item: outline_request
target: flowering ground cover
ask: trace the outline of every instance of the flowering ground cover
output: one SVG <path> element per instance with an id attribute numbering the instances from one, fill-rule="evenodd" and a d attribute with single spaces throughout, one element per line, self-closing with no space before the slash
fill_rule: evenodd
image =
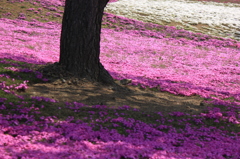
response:
<path id="1" fill-rule="evenodd" d="M 195 32 L 199 32 L 213 35 L 222 37 L 233 38 L 237 38 L 235 33 L 240 31 L 240 24 L 239 15 L 240 13 L 239 8 L 239 4 L 227 3 L 202 2 L 192 1 L 160 0 L 141 0 L 137 1 L 133 0 L 121 0 L 115 3 L 111 3 L 106 7 L 105 11 L 121 16 L 127 17 L 127 18 L 139 20 L 145 22 L 149 22 L 164 25 L 176 26 L 178 28 L 183 28 Z"/>
<path id="2" fill-rule="evenodd" d="M 140 85 L 144 88 L 151 87 L 158 91 L 166 91 L 178 95 L 191 96 L 198 95 L 205 98 L 207 102 L 217 104 L 204 112 L 192 115 L 181 112 L 173 112 L 167 115 L 160 112 L 143 112 L 137 109 L 132 109 L 131 105 L 119 107 L 118 109 L 110 109 L 106 106 L 102 105 L 87 106 L 78 102 L 62 103 L 50 98 L 35 96 L 27 98 L 24 92 L 32 83 L 45 82 L 49 81 L 42 74 L 31 69 L 33 65 L 52 63 L 58 61 L 59 55 L 59 41 L 61 25 L 57 23 L 61 17 L 50 16 L 54 22 L 43 23 L 44 19 L 39 15 L 48 12 L 52 15 L 57 12 L 61 16 L 63 1 L 55 1 L 59 3 L 50 1 L 40 0 L 33 3 L 22 2 L 20 8 L 31 13 L 23 18 L 30 21 L 24 21 L 21 16 L 14 20 L 0 18 L 0 111 L 0 158 L 101 158 L 191 158 L 240 158 L 240 140 L 239 135 L 240 123 L 240 68 L 240 43 L 236 40 L 220 38 L 202 34 L 189 32 L 185 30 L 133 20 L 106 13 L 104 18 L 101 41 L 101 61 L 105 67 L 115 79 L 132 79 L 132 85 Z M 33 18 L 41 17 L 37 20 L 31 20 L 34 11 L 38 11 L 38 16 Z"/>
<path id="3" fill-rule="evenodd" d="M 197 115 L 191 115 L 179 112 L 172 112 L 167 116 L 163 116 L 161 112 L 146 113 L 126 106 L 119 107 L 118 109 L 110 109 L 103 105 L 87 106 L 81 103 L 76 102 L 68 103 L 60 103 L 53 99 L 44 97 L 34 96 L 29 99 L 24 97 L 23 91 L 28 89 L 28 82 L 35 82 L 46 81 L 39 72 L 30 71 L 33 65 L 29 64 L 16 62 L 11 60 L 1 59 L 0 64 L 1 76 L 0 95 L 1 108 L 0 125 L 0 147 L 0 158 L 90 158 L 158 158 L 239 158 L 239 127 L 230 110 L 228 115 L 221 113 L 220 109 L 215 108 L 208 112 Z"/>
<path id="4" fill-rule="evenodd" d="M 0 64 L 1 75 L 0 94 L 1 110 L 0 123 L 1 129 L 0 133 L 1 137 L 0 142 L 1 147 L 0 152 L 0 158 L 86 158 L 90 157 L 95 158 L 192 158 L 239 158 L 239 124 L 234 117 L 234 112 L 230 110 L 223 113 L 217 106 L 208 112 L 196 115 L 192 115 L 180 112 L 172 112 L 167 116 L 163 116 L 161 112 L 146 113 L 128 106 L 123 106 L 116 109 L 110 109 L 103 105 L 87 106 L 81 103 L 76 102 L 68 103 L 60 103 L 56 100 L 44 97 L 32 96 L 31 99 L 25 97 L 23 92 L 27 89 L 29 84 L 37 82 L 43 82 L 47 80 L 42 77 L 41 72 L 35 72 L 31 70 L 32 64 L 14 61 L 5 59 L 1 59 Z"/>
<path id="5" fill-rule="evenodd" d="M 120 32 L 117 32 L 111 29 L 102 29 L 102 36 L 101 49 L 102 51 L 101 60 L 106 68 L 108 69 L 114 78 L 118 79 L 129 78 L 133 80 L 132 84 L 136 85 L 140 84 L 144 87 L 158 87 L 159 90 L 188 96 L 195 95 L 200 95 L 205 98 L 214 99 L 219 104 L 235 104 L 239 105 L 239 57 L 239 42 L 232 40 L 222 40 L 212 39 L 208 36 L 196 37 L 196 41 L 183 38 L 163 38 L 162 33 L 147 31 L 128 30 Z M 17 21 L 6 19 L 2 19 L 1 26 L 3 26 L 1 30 L 2 42 L 2 57 L 17 59 L 21 58 L 24 60 L 42 63 L 58 61 L 59 53 L 60 24 L 21 21 Z M 170 27 L 169 29 L 174 34 L 175 29 Z M 149 34 L 155 36 L 156 34 L 156 38 L 149 38 Z M 189 32 L 188 36 L 195 39 Z M 139 69 L 140 66 L 145 69 Z M 234 99 L 232 101 L 225 99 Z M 18 26 L 16 27 L 16 21 Z"/>

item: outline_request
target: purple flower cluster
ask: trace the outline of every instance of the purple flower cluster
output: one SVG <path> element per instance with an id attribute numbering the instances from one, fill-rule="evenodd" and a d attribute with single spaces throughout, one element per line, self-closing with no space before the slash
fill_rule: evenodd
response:
<path id="1" fill-rule="evenodd" d="M 26 18 L 25 14 L 23 13 L 19 13 L 18 18 L 18 19 L 23 20 L 27 19 Z"/>
<path id="2" fill-rule="evenodd" d="M 27 11 L 34 11 L 36 9 L 34 8 L 31 8 L 27 9 Z"/>
<path id="3" fill-rule="evenodd" d="M 1 15 L 6 16 L 11 16 L 13 14 L 9 12 L 8 12 Z"/>
<path id="4" fill-rule="evenodd" d="M 36 97 L 32 97 L 32 99 L 38 101 L 42 101 L 49 102 L 56 103 L 57 101 L 53 99 L 45 97 L 41 97 L 35 96 Z"/>
<path id="5" fill-rule="evenodd" d="M 5 81 L 1 81 L 3 82 L 0 82 L 0 89 L 8 93 L 11 93 L 16 94 L 12 91 L 10 90 L 21 90 L 23 91 L 27 89 L 28 88 L 27 83 L 28 82 L 30 81 L 23 81 L 23 83 L 17 84 L 7 85 Z M 3 75 L 0 75 L 0 77 L 4 77 L 9 78 L 9 76 L 5 75 L 1 74 Z M 12 79 L 13 81 L 15 80 L 13 79 Z"/>
<path id="6" fill-rule="evenodd" d="M 236 110 L 229 110 L 225 112 L 221 112 L 221 111 L 219 108 L 217 111 L 213 109 L 218 109 L 216 108 L 212 108 L 207 112 L 209 113 L 201 113 L 201 116 L 205 117 L 207 119 L 215 119 L 215 122 L 219 122 L 219 120 L 226 121 L 227 121 L 234 124 L 240 124 L 240 115 L 238 113 L 240 109 L 240 108 L 237 108 L 237 112 Z"/>
<path id="7" fill-rule="evenodd" d="M 19 90 L 23 91 L 27 89 L 28 88 L 27 83 L 28 82 L 30 81 L 25 81 L 14 88 L 17 90 Z"/>
<path id="8" fill-rule="evenodd" d="M 33 72 L 38 79 L 40 79 L 45 82 L 49 80 L 45 78 L 44 78 L 41 72 L 37 71 L 33 71 L 27 68 L 23 68 L 11 67 L 6 67 L 3 69 L 7 69 L 15 72 L 19 72 L 32 73 Z M 0 63 L 6 63 L 4 61 L 0 61 Z"/>
<path id="9" fill-rule="evenodd" d="M 224 135 L 225 132 L 214 127 L 206 127 L 203 125 L 197 128 L 192 127 L 186 123 L 185 128 L 181 129 L 179 134 L 174 127 L 162 124 L 156 125 L 147 124 L 141 121 L 130 118 L 117 117 L 115 118 L 105 118 L 106 115 L 96 120 L 90 125 L 78 120 L 74 122 L 74 117 L 70 117 L 65 121 L 61 121 L 52 116 L 42 116 L 38 122 L 29 114 L 40 109 L 34 106 L 34 103 L 28 110 L 24 107 L 23 103 L 15 106 L 24 114 L 18 115 L 14 114 L 12 115 L 0 116 L 0 134 L 1 138 L 0 143 L 3 147 L 0 151 L 0 157 L 5 158 L 17 157 L 30 158 L 37 158 L 39 155 L 42 158 L 62 158 L 67 156 L 67 158 L 83 158 L 87 157 L 104 158 L 119 158 L 123 157 L 130 158 L 136 158 L 143 157 L 151 159 L 158 158 L 218 158 L 222 159 L 227 158 L 231 158 L 236 159 L 240 157 L 239 149 L 240 147 L 240 138 L 234 133 L 229 136 Z M 119 125 L 124 125 L 127 135 L 119 134 L 115 129 L 111 129 L 101 126 L 101 123 L 105 123 L 110 121 L 113 127 L 118 129 Z M 98 114 L 107 114 L 107 108 L 101 108 Z M 80 105 L 80 103 L 67 103 L 67 105 Z M 45 98 L 37 97 L 33 99 L 41 100 Z M 5 99 L 0 99 L 4 106 Z M 100 130 L 92 130 L 97 126 Z"/>
<path id="10" fill-rule="evenodd" d="M 173 113 L 169 113 L 169 115 L 178 117 L 185 116 L 185 113 L 181 112 L 171 112 Z"/>

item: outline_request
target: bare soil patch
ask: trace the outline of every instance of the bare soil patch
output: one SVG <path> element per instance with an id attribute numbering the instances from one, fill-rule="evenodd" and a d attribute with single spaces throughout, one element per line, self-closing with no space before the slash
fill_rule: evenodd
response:
<path id="1" fill-rule="evenodd" d="M 177 111 L 192 114 L 198 114 L 206 109 L 207 105 L 203 104 L 204 99 L 198 96 L 193 96 L 189 97 L 183 96 L 178 96 L 171 94 L 167 92 L 154 91 L 149 89 L 144 89 L 138 86 L 126 85 L 122 85 L 120 81 L 115 81 L 117 85 L 115 86 L 108 86 L 97 83 L 92 83 L 85 79 L 78 79 L 73 77 L 68 73 L 65 72 L 55 64 L 42 67 L 36 69 L 40 71 L 51 80 L 46 83 L 37 83 L 30 86 L 27 90 L 28 96 L 42 96 L 55 99 L 60 102 L 74 102 L 74 101 L 88 105 L 105 105 L 112 108 L 125 105 L 142 110 L 148 112 L 161 112 L 164 114 Z"/>

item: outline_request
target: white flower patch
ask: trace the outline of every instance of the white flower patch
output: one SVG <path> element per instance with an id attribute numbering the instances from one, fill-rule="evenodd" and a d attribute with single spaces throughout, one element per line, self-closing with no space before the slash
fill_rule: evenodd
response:
<path id="1" fill-rule="evenodd" d="M 213 33 L 217 34 L 221 36 L 230 36 L 234 34 L 236 30 L 240 29 L 240 5 L 236 4 L 226 4 L 210 2 L 194 2 L 190 1 L 168 0 L 120 0 L 114 3 L 109 3 L 105 9 L 105 11 L 129 18 L 152 23 L 163 24 L 167 22 L 176 22 L 180 23 L 184 26 L 190 26 L 196 30 L 198 28 L 194 27 L 198 24 L 202 24 L 210 26 L 208 29 L 210 34 Z"/>

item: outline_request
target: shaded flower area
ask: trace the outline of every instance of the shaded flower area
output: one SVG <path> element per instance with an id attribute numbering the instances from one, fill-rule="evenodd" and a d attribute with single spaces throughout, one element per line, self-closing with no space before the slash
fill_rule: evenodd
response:
<path id="1" fill-rule="evenodd" d="M 167 123 L 175 122 L 173 118 L 170 122 L 166 117 L 162 116 L 160 112 L 155 114 L 158 117 L 157 124 L 147 124 L 142 121 L 116 114 L 120 110 L 134 111 L 142 113 L 135 109 L 132 109 L 128 106 L 123 106 L 113 111 L 116 115 L 110 117 L 109 110 L 106 106 L 101 105 L 91 106 L 92 111 L 86 111 L 85 105 L 77 102 L 67 103 L 62 107 L 71 111 L 73 115 L 65 120 L 58 119 L 56 116 L 45 116 L 41 113 L 46 107 L 50 107 L 58 101 L 44 97 L 37 97 L 32 97 L 32 101 L 28 102 L 21 100 L 15 104 L 6 102 L 8 100 L 0 97 L 1 106 L 1 110 L 17 112 L 0 116 L 0 143 L 1 147 L 0 152 L 0 157 L 8 159 L 13 158 L 87 158 L 130 158 L 134 159 L 143 158 L 199 158 L 239 158 L 240 141 L 239 134 L 229 132 L 213 127 L 207 127 L 203 123 L 206 118 L 202 115 L 191 117 L 190 115 L 179 112 L 174 112 L 169 115 L 175 117 L 176 122 L 181 123 L 183 128 L 177 129 Z M 89 115 L 82 120 L 76 119 L 73 116 L 81 112 Z M 216 115 L 211 115 L 208 117 L 224 121 L 222 114 L 219 113 Z M 192 126 L 191 122 L 195 122 L 197 126 Z M 91 114 L 96 114 L 98 118 L 91 116 Z M 83 122 L 87 119 L 92 122 Z M 27 103 L 32 106 L 26 107 Z M 225 123 L 229 123 L 226 119 Z"/>

